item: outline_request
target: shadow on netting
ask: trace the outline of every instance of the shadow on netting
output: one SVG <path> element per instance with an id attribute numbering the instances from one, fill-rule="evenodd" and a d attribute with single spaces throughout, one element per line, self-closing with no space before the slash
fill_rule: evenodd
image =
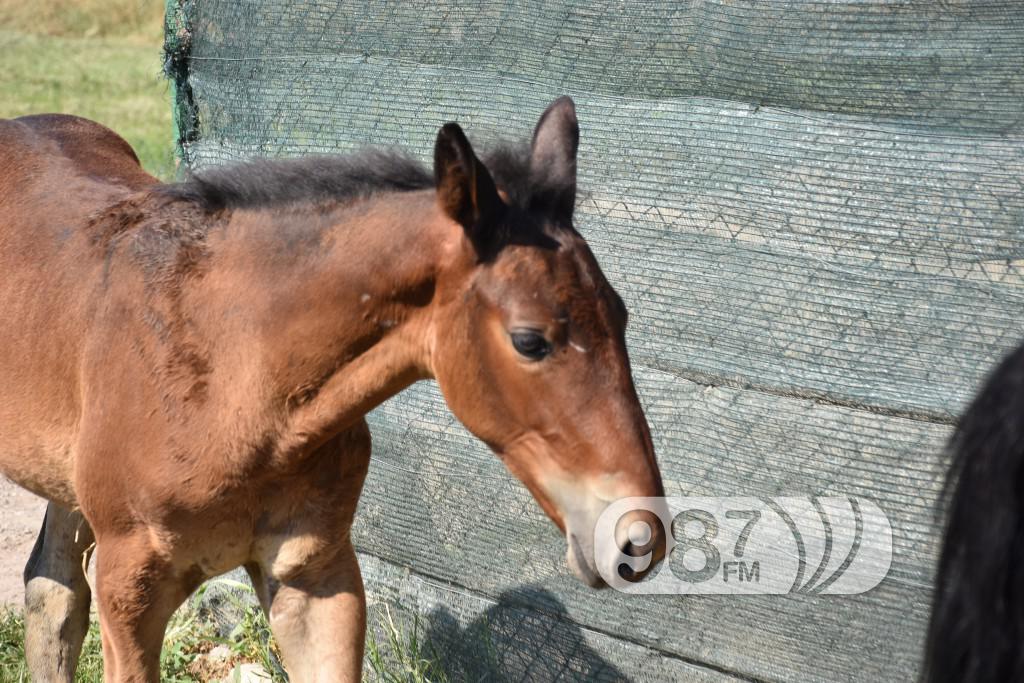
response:
<path id="1" fill-rule="evenodd" d="M 628 680 L 625 674 L 607 661 L 588 644 L 580 627 L 571 621 L 564 606 L 550 591 L 532 587 L 524 587 L 500 594 L 496 604 L 464 626 L 448 608 L 437 608 L 428 614 L 425 642 L 434 652 L 439 666 L 451 681 L 496 681 L 507 682 L 592 681 L 607 682 Z"/>

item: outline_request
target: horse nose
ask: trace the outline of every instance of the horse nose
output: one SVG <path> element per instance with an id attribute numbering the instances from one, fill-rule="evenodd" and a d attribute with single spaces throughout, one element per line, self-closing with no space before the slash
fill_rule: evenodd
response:
<path id="1" fill-rule="evenodd" d="M 620 577 L 628 581 L 634 581 L 640 579 L 640 573 L 635 570 L 630 566 L 625 564 L 621 564 L 618 569 L 618 573 Z M 621 549 L 623 554 L 630 557 L 639 557 L 641 554 L 638 547 L 630 541 L 627 541 Z"/>
<path id="2" fill-rule="evenodd" d="M 657 515 L 648 512 L 635 515 L 626 534 L 619 544 L 619 549 L 623 556 L 633 558 L 650 558 L 646 564 L 638 563 L 621 563 L 617 569 L 617 575 L 628 582 L 637 582 L 653 571 L 665 555 L 665 531 L 660 520 Z"/>

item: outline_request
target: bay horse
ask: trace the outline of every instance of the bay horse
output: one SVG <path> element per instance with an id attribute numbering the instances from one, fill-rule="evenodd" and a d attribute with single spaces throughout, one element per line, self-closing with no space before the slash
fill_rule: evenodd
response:
<path id="1" fill-rule="evenodd" d="M 82 569 L 93 546 L 106 681 L 157 681 L 162 636 L 171 614 L 202 581 L 241 565 L 248 571 L 294 681 L 358 681 L 366 626 L 363 588 L 349 532 L 372 449 L 365 413 L 417 380 L 435 378 L 451 411 L 520 479 L 567 538 L 567 563 L 584 582 L 598 587 L 593 525 L 610 500 L 663 494 L 649 430 L 634 388 L 625 343 L 626 309 L 573 224 L 579 130 L 573 100 L 562 96 L 541 115 L 528 146 L 501 148 L 481 162 L 458 124 L 443 125 L 436 138 L 432 173 L 398 152 L 372 151 L 352 156 L 252 162 L 202 172 L 180 183 L 163 184 L 144 172 L 130 146 L 108 128 L 77 117 L 41 114 L 0 123 L 0 472 L 51 502 L 26 571 L 26 657 L 35 679 L 71 681 L 88 620 L 90 588 Z M 650 548 L 658 547 L 662 530 L 653 523 Z"/>
<path id="2" fill-rule="evenodd" d="M 961 418 L 948 447 L 953 459 L 947 478 L 945 499 L 948 504 L 945 534 L 937 574 L 923 676 L 926 683 L 999 683 L 1024 680 L 1024 346 L 1018 347 L 995 368 Z"/>

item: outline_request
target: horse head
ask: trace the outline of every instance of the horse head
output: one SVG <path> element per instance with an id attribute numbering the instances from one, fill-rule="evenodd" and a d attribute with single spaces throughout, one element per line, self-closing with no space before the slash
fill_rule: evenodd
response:
<path id="1" fill-rule="evenodd" d="M 568 539 L 567 562 L 579 578 L 593 587 L 603 584 L 597 566 L 610 558 L 595 557 L 594 528 L 598 517 L 611 501 L 628 496 L 663 496 L 663 489 L 647 423 L 633 384 L 625 338 L 627 311 L 573 222 L 579 130 L 573 101 L 564 96 L 550 105 L 538 122 L 528 151 L 503 150 L 482 162 L 457 124 L 447 124 L 440 130 L 435 147 L 434 168 L 440 219 L 451 222 L 450 266 L 438 280 L 439 309 L 433 321 L 429 354 L 431 369 L 451 410 L 471 432 L 484 441 L 527 488 Z M 652 532 L 644 547 L 632 547 L 622 529 L 616 531 L 618 548 L 629 554 L 660 556 L 664 533 L 651 515 L 647 522 Z M 645 518 L 637 512 L 631 521 Z"/>

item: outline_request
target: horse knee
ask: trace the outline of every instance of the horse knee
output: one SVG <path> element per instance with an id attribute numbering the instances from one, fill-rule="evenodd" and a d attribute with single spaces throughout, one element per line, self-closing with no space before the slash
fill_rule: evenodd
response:
<path id="1" fill-rule="evenodd" d="M 79 515 L 50 504 L 39 535 L 24 572 L 25 586 L 26 659 L 34 680 L 72 681 L 83 639 L 87 631 L 91 594 L 85 575 L 84 565 L 87 559 L 91 535 L 86 526 L 85 533 L 80 533 L 83 521 Z"/>
<path id="2" fill-rule="evenodd" d="M 268 619 L 272 632 L 280 638 L 286 638 L 304 630 L 309 610 L 309 596 L 304 592 L 283 587 L 276 592 L 270 607 Z"/>
<path id="3" fill-rule="evenodd" d="M 37 576 L 30 579 L 25 585 L 25 619 L 34 621 L 40 619 L 53 623 L 62 622 L 81 610 L 81 604 L 83 600 L 83 593 L 89 589 L 86 585 L 83 590 L 67 586 L 45 576 Z M 88 601 L 84 606 L 88 609 Z"/>
<path id="4" fill-rule="evenodd" d="M 38 680 L 72 680 L 81 646 L 88 629 L 89 597 L 41 575 L 30 580 L 25 591 L 25 650 L 27 662 L 34 678 Z"/>

